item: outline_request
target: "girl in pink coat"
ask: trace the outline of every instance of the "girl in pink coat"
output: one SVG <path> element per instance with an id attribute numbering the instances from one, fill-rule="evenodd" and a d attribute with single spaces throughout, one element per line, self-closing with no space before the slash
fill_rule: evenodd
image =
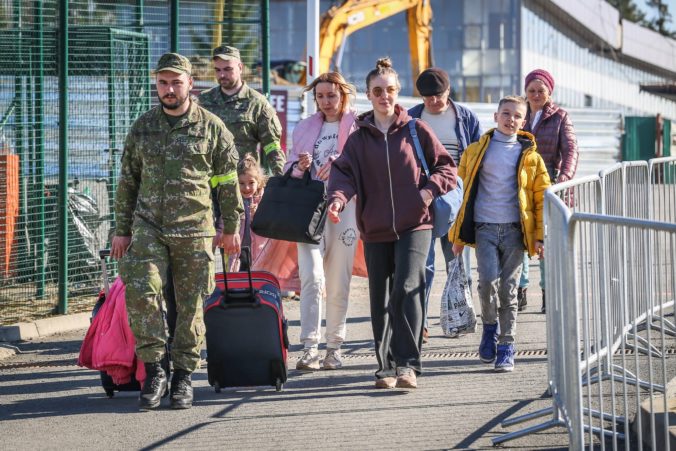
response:
<path id="1" fill-rule="evenodd" d="M 340 348 L 345 339 L 349 289 L 359 236 L 355 216 L 355 204 L 352 200 L 341 213 L 341 223 L 334 224 L 327 221 L 320 245 L 298 243 L 298 261 L 301 284 L 300 302 L 301 316 L 301 341 L 304 345 L 304 353 L 297 363 L 296 369 L 309 371 L 321 369 L 318 348 L 321 336 L 322 300 L 326 291 L 326 335 L 327 351 L 323 361 L 323 369 L 336 369 L 342 366 Z M 293 145 L 284 170 L 293 167 L 292 176 L 299 178 L 308 170 L 312 178 L 327 183 L 332 163 L 340 154 L 349 135 L 356 130 L 355 114 L 350 108 L 350 97 L 355 95 L 355 89 L 338 72 L 328 72 L 321 75 L 305 88 L 306 92 L 312 91 L 318 112 L 297 124 L 293 132 Z"/>

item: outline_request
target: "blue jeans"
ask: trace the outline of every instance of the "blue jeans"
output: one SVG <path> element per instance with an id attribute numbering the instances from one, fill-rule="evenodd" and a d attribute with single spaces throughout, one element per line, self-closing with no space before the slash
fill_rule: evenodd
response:
<path id="1" fill-rule="evenodd" d="M 486 223 L 477 223 L 475 227 L 477 248 L 476 253 L 479 279 L 478 290 L 481 303 L 482 320 L 484 324 L 494 324 L 499 321 L 500 330 L 499 343 L 513 343 L 515 331 L 517 311 L 517 289 L 523 261 L 524 245 L 520 223 L 506 223 L 502 224 Z"/>
<path id="2" fill-rule="evenodd" d="M 428 329 L 428 308 L 430 295 L 435 273 L 435 240 L 432 238 L 425 268 L 425 300 L 424 327 Z M 452 251 L 452 244 L 445 235 L 439 238 L 444 256 L 446 273 L 448 270 L 448 265 L 455 257 Z M 470 247 L 465 247 L 463 254 L 463 259 L 468 285 L 471 291 L 472 280 L 471 275 Z"/>
<path id="3" fill-rule="evenodd" d="M 529 285 L 529 259 L 528 252 L 524 252 L 523 263 L 522 271 L 519 284 L 519 288 L 527 288 Z M 539 286 L 543 291 L 545 288 L 545 270 L 544 261 L 542 258 L 539 262 L 540 274 L 540 279 Z"/>

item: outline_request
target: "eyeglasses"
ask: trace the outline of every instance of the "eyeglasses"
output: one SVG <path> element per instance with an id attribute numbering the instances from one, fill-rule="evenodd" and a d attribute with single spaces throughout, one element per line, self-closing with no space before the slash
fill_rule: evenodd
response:
<path id="1" fill-rule="evenodd" d="M 371 89 L 372 94 L 376 97 L 380 97 L 386 92 L 388 96 L 389 95 L 394 95 L 398 92 L 398 88 L 395 86 L 389 86 L 384 89 L 380 87 L 375 87 Z"/>

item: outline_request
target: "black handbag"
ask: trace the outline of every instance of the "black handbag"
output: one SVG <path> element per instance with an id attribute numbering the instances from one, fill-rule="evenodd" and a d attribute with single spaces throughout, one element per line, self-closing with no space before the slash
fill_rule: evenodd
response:
<path id="1" fill-rule="evenodd" d="M 310 171 L 306 171 L 303 178 L 299 179 L 291 177 L 293 166 L 283 175 L 269 178 L 262 198 L 257 208 L 251 224 L 251 230 L 259 236 L 287 241 L 314 244 L 319 244 L 324 228 L 327 217 L 328 208 L 325 183 L 310 178 Z"/>

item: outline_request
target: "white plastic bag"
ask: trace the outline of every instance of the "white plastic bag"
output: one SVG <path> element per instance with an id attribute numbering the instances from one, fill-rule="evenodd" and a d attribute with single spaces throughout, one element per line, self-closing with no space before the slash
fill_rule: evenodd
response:
<path id="1" fill-rule="evenodd" d="M 449 263 L 448 270 L 448 278 L 444 288 L 441 301 L 440 320 L 442 331 L 445 336 L 453 338 L 463 334 L 471 333 L 475 332 L 477 323 L 463 262 L 462 253 Z"/>

